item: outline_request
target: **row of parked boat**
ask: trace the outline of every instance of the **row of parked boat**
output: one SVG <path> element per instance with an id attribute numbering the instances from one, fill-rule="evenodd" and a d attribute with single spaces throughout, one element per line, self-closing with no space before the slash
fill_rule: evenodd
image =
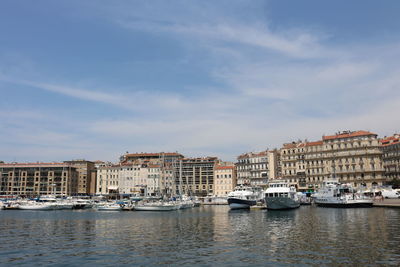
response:
<path id="1" fill-rule="evenodd" d="M 332 179 L 324 182 L 320 190 L 319 191 L 308 196 L 301 192 L 297 192 L 295 187 L 291 186 L 287 183 L 282 181 L 273 182 L 269 183 L 269 187 L 264 191 L 257 187 L 241 186 L 236 187 L 235 190 L 228 195 L 228 203 L 231 209 L 245 209 L 258 204 L 265 204 L 267 209 L 273 210 L 292 209 L 298 208 L 302 204 L 309 204 L 314 203 L 319 206 L 324 207 L 335 207 L 339 208 L 358 207 L 372 207 L 373 201 L 371 195 L 365 192 L 357 190 L 350 185 L 341 183 L 336 179 Z"/>
<path id="2" fill-rule="evenodd" d="M 53 196 L 43 196 L 33 200 L 24 199 L 4 201 L 5 202 L 0 201 L 0 209 L 9 209 L 32 210 L 54 210 L 77 209 L 94 209 L 100 211 L 114 211 L 127 210 L 150 211 L 170 211 L 191 208 L 200 205 L 197 201 L 193 199 L 185 197 L 178 199 L 169 200 L 167 201 L 159 199 L 147 199 L 132 201 L 94 201 L 90 199 L 77 199 L 75 198 L 59 199 Z"/>

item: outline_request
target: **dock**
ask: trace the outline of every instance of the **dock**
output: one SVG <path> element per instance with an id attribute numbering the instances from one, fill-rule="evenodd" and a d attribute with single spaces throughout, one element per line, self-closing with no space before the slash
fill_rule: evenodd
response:
<path id="1" fill-rule="evenodd" d="M 395 208 L 400 208 L 400 199 L 383 199 L 382 201 L 378 200 L 375 200 L 373 206 L 374 207 L 378 207 Z"/>
<path id="2" fill-rule="evenodd" d="M 266 206 L 251 206 L 250 209 L 253 210 L 262 210 L 266 209 Z"/>

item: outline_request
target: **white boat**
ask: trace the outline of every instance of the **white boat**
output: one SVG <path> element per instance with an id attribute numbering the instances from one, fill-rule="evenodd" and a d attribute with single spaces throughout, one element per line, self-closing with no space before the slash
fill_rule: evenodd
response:
<path id="1" fill-rule="evenodd" d="M 297 194 L 295 186 L 289 186 L 289 184 L 285 182 L 279 181 L 274 182 L 270 182 L 268 187 L 265 191 L 265 200 L 267 207 L 267 209 L 271 210 L 275 210 L 292 209 L 300 207 L 300 201 Z"/>
<path id="2" fill-rule="evenodd" d="M 119 211 L 123 209 L 123 206 L 119 204 L 113 203 L 103 203 L 105 204 L 100 204 L 96 205 L 96 209 L 99 211 Z"/>
<path id="3" fill-rule="evenodd" d="M 56 210 L 71 209 L 73 208 L 73 204 L 72 201 L 65 199 L 58 199 L 53 195 L 43 195 L 45 196 L 41 196 L 36 200 L 38 203 L 42 203 L 47 204 L 52 206 L 52 209 Z"/>
<path id="4" fill-rule="evenodd" d="M 89 209 L 93 207 L 93 202 L 91 200 L 87 199 L 77 198 L 79 199 L 71 199 L 71 201 L 73 205 L 72 209 Z"/>
<path id="5" fill-rule="evenodd" d="M 261 188 L 257 187 L 253 187 L 241 185 L 235 187 L 234 191 L 230 192 L 227 199 L 230 209 L 248 209 L 252 206 L 256 205 L 257 201 L 261 200 L 262 196 L 262 192 Z"/>
<path id="6" fill-rule="evenodd" d="M 316 205 L 323 207 L 350 208 L 348 207 L 372 207 L 373 203 L 373 199 L 372 198 L 358 192 L 351 185 L 347 184 L 342 184 L 336 179 L 331 179 L 324 182 L 322 186 L 314 196 Z"/>
<path id="7" fill-rule="evenodd" d="M 178 203 L 176 203 L 180 205 L 180 209 L 186 209 L 193 208 L 195 205 L 194 199 L 193 201 L 192 198 L 186 195 L 182 195 L 180 201 L 179 199 Z"/>
<path id="8" fill-rule="evenodd" d="M 54 210 L 54 204 L 50 203 L 39 202 L 35 202 L 31 201 L 33 202 L 29 202 L 21 204 L 18 207 L 18 209 L 25 210 Z"/>
<path id="9" fill-rule="evenodd" d="M 137 211 L 172 211 L 180 209 L 181 205 L 177 202 L 176 203 L 172 202 L 141 202 L 143 203 L 139 203 L 133 208 Z"/>

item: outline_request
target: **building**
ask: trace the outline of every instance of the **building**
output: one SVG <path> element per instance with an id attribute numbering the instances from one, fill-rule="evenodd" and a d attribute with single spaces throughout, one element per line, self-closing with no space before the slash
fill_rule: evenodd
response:
<path id="1" fill-rule="evenodd" d="M 236 170 L 234 164 L 229 164 L 231 165 L 216 165 L 214 169 L 214 194 L 215 196 L 222 197 L 227 196 L 228 193 L 232 191 L 236 185 Z"/>
<path id="2" fill-rule="evenodd" d="M 383 154 L 383 165 L 385 172 L 385 177 L 387 182 L 390 182 L 394 179 L 400 179 L 400 137 L 399 133 L 389 137 L 386 137 L 380 140 L 381 147 Z"/>
<path id="3" fill-rule="evenodd" d="M 96 168 L 95 167 L 95 163 L 90 161 L 82 160 L 72 160 L 70 161 L 63 161 L 66 163 L 76 168 L 78 172 L 78 192 L 76 193 L 83 195 L 88 195 L 95 194 L 94 186 L 96 183 L 95 179 L 92 178 L 95 177 Z"/>
<path id="4" fill-rule="evenodd" d="M 205 157 L 203 158 L 183 158 L 175 161 L 173 165 L 175 181 L 175 194 L 182 194 L 198 196 L 210 196 L 214 194 L 214 169 L 215 165 L 219 162 L 218 158 L 214 157 Z"/>
<path id="5" fill-rule="evenodd" d="M 0 165 L 0 194 L 5 195 L 15 195 L 31 197 L 42 195 L 50 195 L 50 194 L 66 196 L 72 195 L 76 195 L 78 191 L 78 179 L 79 173 L 75 167 L 67 163 L 12 163 L 8 164 L 4 163 Z"/>
<path id="6" fill-rule="evenodd" d="M 127 153 L 120 157 L 120 162 L 134 162 L 138 160 L 147 161 L 162 161 L 166 163 L 172 163 L 177 160 L 184 158 L 184 156 L 176 152 L 166 152 L 150 153 L 146 153 L 142 152 L 140 153 Z"/>
<path id="7" fill-rule="evenodd" d="M 345 131 L 328 136 L 323 136 L 321 140 L 313 142 L 301 141 L 285 144 L 281 150 L 281 156 L 282 176 L 289 182 L 293 183 L 301 190 L 314 190 L 319 187 L 326 179 L 333 177 L 339 178 L 340 182 L 350 183 L 356 186 L 364 186 L 381 185 L 386 182 L 383 175 L 382 154 L 376 134 L 365 131 Z"/>
<path id="8" fill-rule="evenodd" d="M 96 194 L 98 195 L 102 195 L 119 194 L 119 174 L 120 166 L 118 165 L 102 165 L 104 166 L 99 166 L 97 170 L 96 189 Z"/>
<path id="9" fill-rule="evenodd" d="M 166 195 L 171 196 L 174 189 L 174 182 L 171 164 L 157 164 L 145 161 L 135 160 L 135 162 L 127 162 L 123 163 L 99 166 L 97 173 L 97 179 L 96 194 L 107 195 L 130 195 L 153 196 L 157 196 Z"/>
<path id="10" fill-rule="evenodd" d="M 237 184 L 245 184 L 261 186 L 265 187 L 267 184 L 269 179 L 276 179 L 278 171 L 279 170 L 277 161 L 278 157 L 278 151 L 276 150 L 270 151 L 266 150 L 261 152 L 254 153 L 252 152 L 243 154 L 238 156 L 236 165 L 237 177 Z"/>

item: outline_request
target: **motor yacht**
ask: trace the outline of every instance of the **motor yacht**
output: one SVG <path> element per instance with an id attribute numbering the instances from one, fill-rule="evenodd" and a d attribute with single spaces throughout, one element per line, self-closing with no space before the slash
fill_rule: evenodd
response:
<path id="1" fill-rule="evenodd" d="M 230 209 L 248 209 L 252 206 L 256 205 L 258 200 L 259 202 L 262 198 L 262 192 L 261 188 L 257 187 L 253 187 L 242 185 L 240 185 L 235 187 L 234 191 L 230 192 L 227 199 Z"/>
<path id="2" fill-rule="evenodd" d="M 265 190 L 265 200 L 267 209 L 272 210 L 294 209 L 300 207 L 300 200 L 296 191 L 296 188 L 283 181 L 275 181 L 268 184 L 269 187 Z"/>
<path id="3" fill-rule="evenodd" d="M 324 182 L 322 186 L 314 196 L 316 205 L 323 207 L 350 208 L 348 207 L 372 207 L 373 203 L 373 199 L 370 197 L 358 192 L 349 184 L 344 184 L 340 183 L 337 179 L 331 179 Z"/>

